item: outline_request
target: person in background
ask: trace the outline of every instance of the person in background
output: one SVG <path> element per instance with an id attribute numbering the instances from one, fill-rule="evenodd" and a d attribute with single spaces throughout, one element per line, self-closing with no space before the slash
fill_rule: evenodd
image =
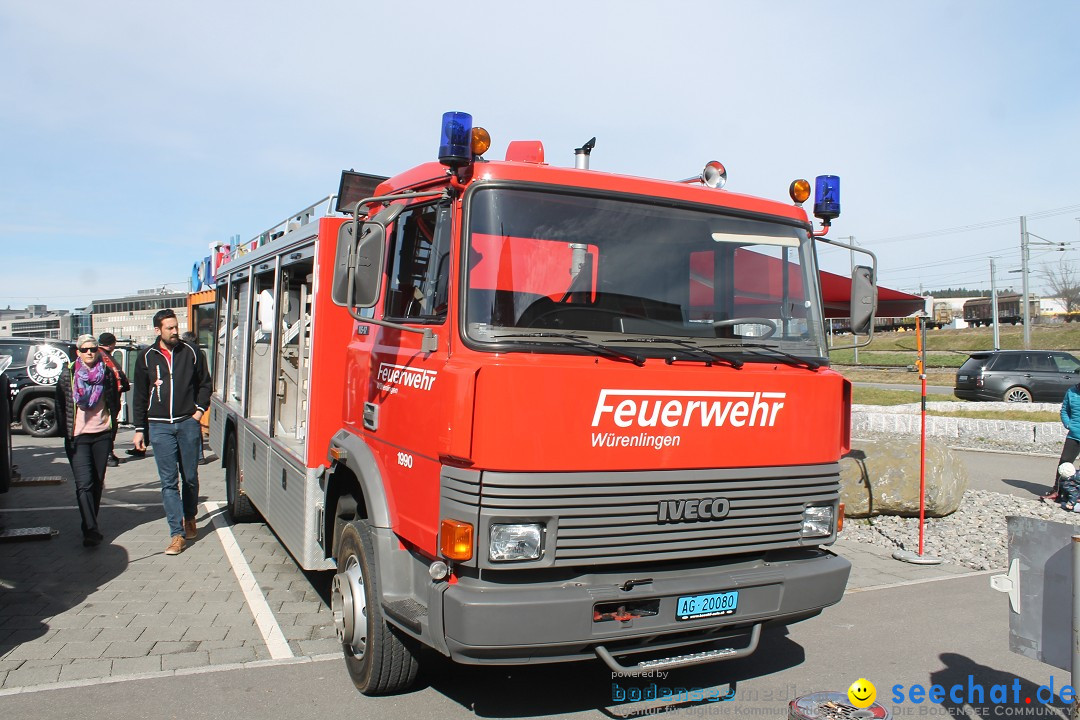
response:
<path id="1" fill-rule="evenodd" d="M 153 323 L 159 339 L 139 354 L 135 366 L 134 389 L 135 449 L 145 449 L 144 425 L 148 424 L 161 486 L 162 498 L 171 538 L 164 554 L 177 555 L 184 551 L 186 541 L 197 537 L 196 515 L 198 507 L 198 456 L 202 434 L 200 420 L 209 405 L 211 381 L 205 358 L 201 351 L 180 339 L 176 314 L 172 309 L 163 309 L 154 314 Z"/>
<path id="2" fill-rule="evenodd" d="M 121 399 L 121 408 L 123 404 L 123 395 L 131 388 L 128 379 L 122 368 L 117 365 L 112 357 L 112 353 L 115 349 L 117 342 L 115 335 L 109 332 L 105 332 L 98 336 L 98 343 L 101 353 L 101 359 L 113 372 L 117 377 L 117 383 L 118 393 Z M 112 434 L 112 446 L 107 463 L 107 467 L 115 467 L 119 466 L 119 460 L 114 452 L 116 435 L 118 430 L 119 422 L 114 418 Z"/>
<path id="3" fill-rule="evenodd" d="M 96 546 L 104 539 L 97 522 L 108 459 L 112 449 L 115 423 L 119 412 L 118 378 L 100 356 L 98 343 L 91 334 L 79 336 L 76 344 L 78 357 L 68 365 L 58 378 L 55 404 L 58 424 L 65 432 L 65 449 L 75 480 L 76 499 L 81 515 L 84 546 Z"/>

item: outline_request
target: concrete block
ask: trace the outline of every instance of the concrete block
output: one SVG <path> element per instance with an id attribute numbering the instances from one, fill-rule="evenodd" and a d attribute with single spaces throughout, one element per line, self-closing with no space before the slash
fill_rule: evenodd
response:
<path id="1" fill-rule="evenodd" d="M 102 628 L 84 628 L 80 629 L 59 629 L 50 641 L 63 643 L 82 642 L 92 642 L 100 633 Z"/>
<path id="2" fill-rule="evenodd" d="M 99 642 L 133 642 L 139 639 L 146 629 L 141 627 L 130 628 L 126 627 L 113 627 L 102 629 L 101 633 L 94 639 Z"/>
<path id="3" fill-rule="evenodd" d="M 306 656 L 311 656 L 341 652 L 341 644 L 335 640 L 327 639 L 313 639 L 311 640 L 303 640 L 298 643 L 300 652 L 298 654 Z M 290 646 L 294 645 L 290 642 Z"/>
<path id="4" fill-rule="evenodd" d="M 138 639 L 141 641 L 150 641 L 154 642 L 167 641 L 180 641 L 188 628 L 177 625 L 168 625 L 166 626 L 152 626 L 144 629 Z"/>

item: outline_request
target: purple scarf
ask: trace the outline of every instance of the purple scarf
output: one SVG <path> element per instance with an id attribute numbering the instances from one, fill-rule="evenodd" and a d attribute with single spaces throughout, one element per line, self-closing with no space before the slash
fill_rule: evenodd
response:
<path id="1" fill-rule="evenodd" d="M 77 405 L 85 410 L 91 410 L 101 399 L 104 387 L 105 363 L 99 360 L 92 368 L 88 368 L 80 359 L 76 364 L 74 379 L 73 396 Z"/>

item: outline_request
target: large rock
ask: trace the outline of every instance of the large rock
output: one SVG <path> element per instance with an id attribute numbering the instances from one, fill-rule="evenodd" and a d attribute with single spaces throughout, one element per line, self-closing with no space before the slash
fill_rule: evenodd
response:
<path id="1" fill-rule="evenodd" d="M 845 505 L 845 516 L 856 518 L 882 514 L 887 515 L 918 516 L 920 505 L 920 442 L 918 438 L 894 437 L 887 440 L 866 440 L 855 443 L 851 452 L 841 460 L 840 499 Z M 957 511 L 967 484 L 966 469 L 941 440 L 926 438 L 926 516 L 942 517 Z"/>

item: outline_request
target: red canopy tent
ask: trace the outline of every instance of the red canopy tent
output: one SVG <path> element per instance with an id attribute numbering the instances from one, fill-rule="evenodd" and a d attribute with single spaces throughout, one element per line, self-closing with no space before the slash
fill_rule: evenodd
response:
<path id="1" fill-rule="evenodd" d="M 850 278 L 820 270 L 825 318 L 848 318 L 850 314 L 850 304 L 851 282 Z M 925 309 L 925 298 L 878 285 L 878 299 L 876 317 L 904 317 Z"/>

